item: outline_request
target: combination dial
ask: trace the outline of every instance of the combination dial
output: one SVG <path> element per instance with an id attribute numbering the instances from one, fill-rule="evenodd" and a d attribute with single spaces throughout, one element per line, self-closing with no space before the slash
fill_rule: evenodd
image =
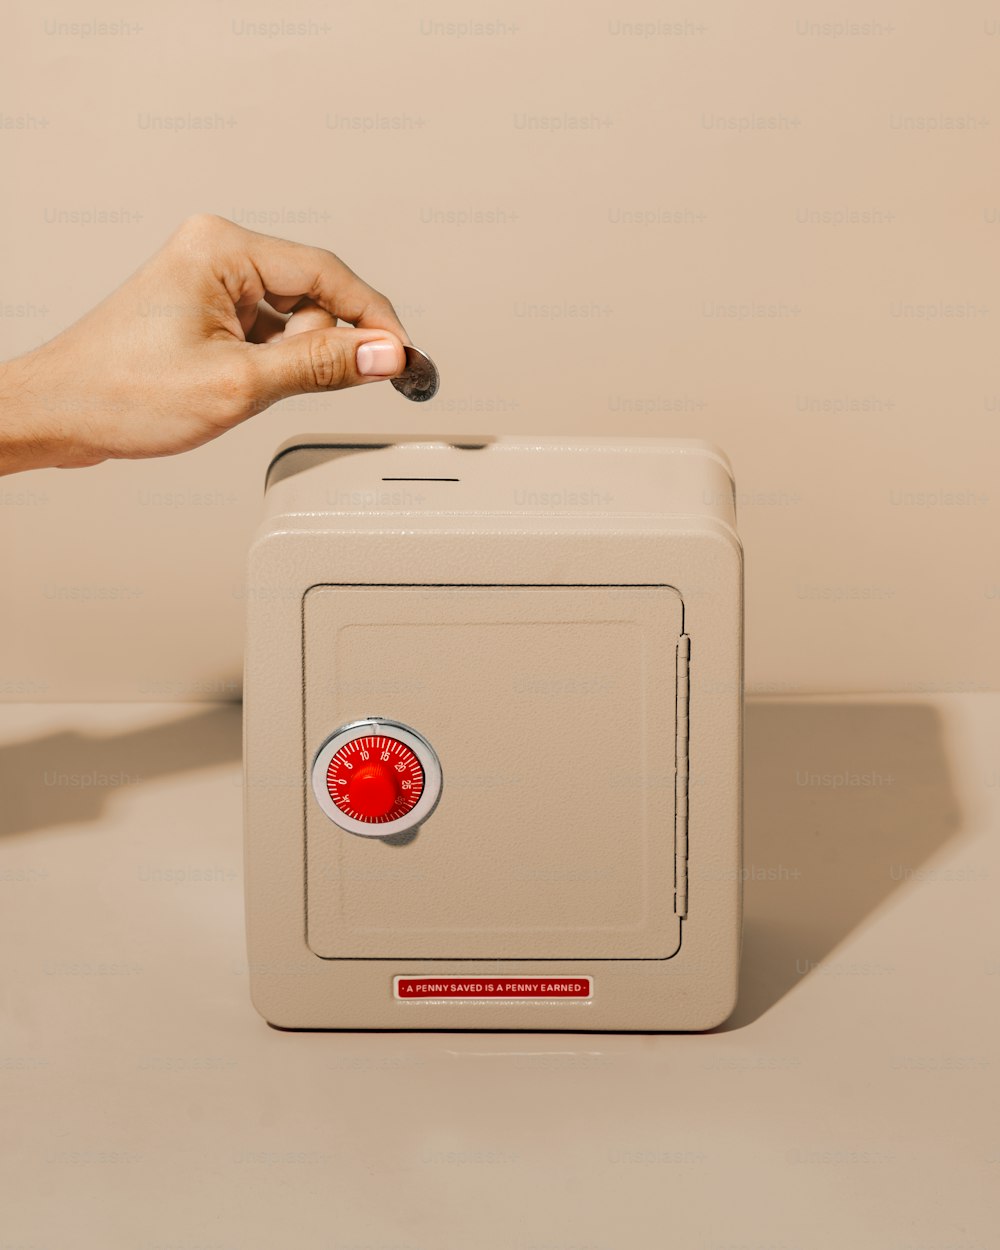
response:
<path id="1" fill-rule="evenodd" d="M 317 801 L 328 818 L 346 831 L 371 837 L 386 837 L 413 829 L 428 817 L 440 797 L 442 776 L 440 763 L 428 740 L 411 727 L 380 717 L 371 717 L 341 727 L 328 738 L 316 756 L 312 772 L 312 785 Z"/>

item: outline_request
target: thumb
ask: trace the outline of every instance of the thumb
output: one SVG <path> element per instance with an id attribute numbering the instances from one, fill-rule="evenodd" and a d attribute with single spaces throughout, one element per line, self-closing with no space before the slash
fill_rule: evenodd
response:
<path id="1" fill-rule="evenodd" d="M 257 401 L 264 405 L 299 394 L 335 390 L 396 376 L 406 368 L 402 341 L 390 332 L 380 329 L 358 329 L 343 327 L 307 331 L 280 337 L 252 347 Z"/>

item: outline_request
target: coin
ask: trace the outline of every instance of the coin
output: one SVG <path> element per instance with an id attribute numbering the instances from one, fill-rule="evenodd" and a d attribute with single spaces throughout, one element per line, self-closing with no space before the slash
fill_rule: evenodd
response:
<path id="1" fill-rule="evenodd" d="M 406 367 L 402 374 L 391 379 L 393 387 L 411 401 L 418 402 L 429 400 L 436 394 L 439 384 L 439 376 L 437 368 L 429 356 L 420 349 L 407 345 L 404 349 L 406 360 Z"/>

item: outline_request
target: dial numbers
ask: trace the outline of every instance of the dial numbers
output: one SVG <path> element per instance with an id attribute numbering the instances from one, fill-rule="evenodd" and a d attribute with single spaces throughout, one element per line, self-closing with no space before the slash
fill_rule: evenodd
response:
<path id="1" fill-rule="evenodd" d="M 327 790 L 332 801 L 340 811 L 352 819 L 365 823 L 389 823 L 406 815 L 418 803 L 424 788 L 424 772 L 417 754 L 405 743 L 384 734 L 353 738 L 341 747 L 331 758 L 326 775 Z"/>

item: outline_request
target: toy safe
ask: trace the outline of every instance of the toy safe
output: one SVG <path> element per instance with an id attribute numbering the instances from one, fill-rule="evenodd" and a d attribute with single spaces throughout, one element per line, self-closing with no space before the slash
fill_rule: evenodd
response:
<path id="1" fill-rule="evenodd" d="M 249 557 L 244 720 L 247 927 L 252 1000 L 275 1027 L 316 1029 L 654 1031 L 707 1029 L 725 1020 L 736 1000 L 741 921 L 742 554 L 736 527 L 733 478 L 726 457 L 706 442 L 661 438 L 361 435 L 294 439 L 275 455 L 266 482 L 265 516 Z"/>

